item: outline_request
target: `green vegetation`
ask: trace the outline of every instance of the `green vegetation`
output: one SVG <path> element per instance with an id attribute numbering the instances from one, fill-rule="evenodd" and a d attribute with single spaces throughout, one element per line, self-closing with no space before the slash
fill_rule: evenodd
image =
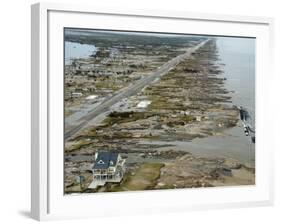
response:
<path id="1" fill-rule="evenodd" d="M 95 87 L 98 89 L 110 89 L 115 91 L 121 88 L 119 87 L 112 82 L 112 80 L 106 80 L 104 81 L 100 81 L 95 83 Z"/>
<path id="2" fill-rule="evenodd" d="M 142 119 L 146 119 L 155 115 L 151 113 L 139 112 L 130 111 L 128 112 L 119 112 L 113 111 L 115 112 L 111 112 L 107 118 L 103 121 L 103 125 L 105 126 L 117 124 L 130 122 Z"/>
<path id="3" fill-rule="evenodd" d="M 64 112 L 65 117 L 70 116 L 73 112 L 69 110 L 66 109 Z"/>
<path id="4" fill-rule="evenodd" d="M 90 141 L 84 140 L 86 139 L 82 139 L 80 140 L 79 140 L 75 142 L 69 147 L 65 147 L 65 150 L 68 152 L 72 152 L 80 149 L 93 143 Z"/>
<path id="5" fill-rule="evenodd" d="M 186 115 L 182 117 L 181 116 L 181 120 L 183 120 L 183 121 L 188 123 L 189 122 L 195 121 L 196 119 L 196 117 L 191 115 Z"/>
<path id="6" fill-rule="evenodd" d="M 155 187 L 157 179 L 160 177 L 160 171 L 164 164 L 160 163 L 143 163 L 145 164 L 141 164 L 139 168 L 137 169 L 135 173 L 131 173 L 124 177 L 124 179 L 122 183 L 118 186 L 114 186 L 111 190 L 112 191 L 123 191 L 132 190 L 130 191 L 143 190 L 152 189 Z"/>
<path id="7" fill-rule="evenodd" d="M 85 31 L 87 30 L 82 31 L 69 28 L 65 30 L 65 39 L 66 41 L 82 43 L 83 44 L 93 44 L 98 47 L 103 49 L 109 46 L 120 45 L 120 43 L 126 44 L 128 46 L 136 46 L 143 49 L 147 50 L 151 53 L 157 54 L 152 50 L 152 47 L 157 47 L 165 51 L 169 50 L 169 47 L 187 47 L 191 45 L 191 41 L 201 41 L 207 38 L 206 37 L 190 36 L 185 35 L 173 36 L 166 35 L 166 36 L 147 35 L 143 35 L 140 33 L 136 34 L 133 32 L 129 33 L 127 32 L 121 33 L 102 31 L 95 32 L 91 31 Z M 132 51 L 135 51 L 135 48 L 133 48 Z M 125 49 L 128 51 L 131 49 Z"/>
<path id="8" fill-rule="evenodd" d="M 185 110 L 186 108 L 182 102 L 184 101 L 184 97 L 180 97 L 180 96 L 177 97 L 177 101 L 175 100 L 171 97 L 165 97 L 161 95 L 156 95 L 150 96 L 148 98 L 151 102 L 151 103 L 148 107 L 149 110 L 154 110 L 158 111 L 159 109 L 166 110 Z"/>

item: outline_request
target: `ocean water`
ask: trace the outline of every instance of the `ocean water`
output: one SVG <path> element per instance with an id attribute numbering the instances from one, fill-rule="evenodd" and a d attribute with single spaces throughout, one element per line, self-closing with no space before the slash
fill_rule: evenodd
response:
<path id="1" fill-rule="evenodd" d="M 224 75 L 227 79 L 225 84 L 227 89 L 235 92 L 231 93 L 232 99 L 233 104 L 239 106 L 243 107 L 248 111 L 252 118 L 254 127 L 255 115 L 255 38 L 240 38 L 222 37 L 218 37 L 217 40 L 217 45 L 222 64 L 224 63 L 223 69 L 225 73 Z"/>

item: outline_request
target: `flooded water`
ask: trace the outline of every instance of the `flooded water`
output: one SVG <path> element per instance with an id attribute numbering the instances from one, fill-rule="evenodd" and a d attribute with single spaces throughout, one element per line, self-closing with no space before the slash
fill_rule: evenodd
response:
<path id="1" fill-rule="evenodd" d="M 83 58 L 87 58 L 91 55 L 94 55 L 97 51 L 97 47 L 96 49 L 95 45 L 82 44 L 73 42 L 70 42 L 66 41 L 65 44 L 65 63 L 66 65 L 71 64 L 72 60 L 75 59 Z"/>
<path id="2" fill-rule="evenodd" d="M 250 138 L 245 135 L 241 123 L 239 123 L 238 126 L 227 130 L 220 136 L 212 136 L 205 138 L 197 138 L 190 142 L 176 142 L 177 148 L 180 150 L 186 150 L 190 152 L 195 155 L 201 156 L 220 157 L 224 157 L 236 159 L 244 163 L 248 163 L 254 166 L 255 160 L 255 144 L 252 143 Z"/>

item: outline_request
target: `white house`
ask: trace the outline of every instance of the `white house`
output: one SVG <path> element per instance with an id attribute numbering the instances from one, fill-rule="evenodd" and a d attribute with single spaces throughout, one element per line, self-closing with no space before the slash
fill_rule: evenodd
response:
<path id="1" fill-rule="evenodd" d="M 104 182 L 98 185 L 103 185 L 107 182 L 120 182 L 122 179 L 125 172 L 125 159 L 122 159 L 121 155 L 119 153 L 105 152 L 97 152 L 95 155 L 95 161 L 92 168 L 93 176 L 93 183 L 95 180 L 98 181 Z"/>

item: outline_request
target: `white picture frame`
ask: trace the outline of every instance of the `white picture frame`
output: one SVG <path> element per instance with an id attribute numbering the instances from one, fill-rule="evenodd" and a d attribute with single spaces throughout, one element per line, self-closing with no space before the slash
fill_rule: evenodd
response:
<path id="1" fill-rule="evenodd" d="M 32 6 L 32 134 L 31 205 L 31 214 L 34 219 L 41 220 L 89 217 L 112 216 L 131 214 L 163 212 L 174 212 L 199 209 L 269 205 L 273 204 L 273 148 L 270 138 L 270 133 L 265 130 L 270 130 L 270 117 L 266 116 L 268 112 L 267 99 L 271 84 L 269 76 L 273 75 L 272 71 L 273 27 L 274 20 L 270 18 L 209 14 L 185 12 L 150 11 L 146 10 L 104 9 L 88 6 L 41 3 Z M 183 27 L 187 27 L 181 33 L 233 36 L 251 36 L 257 38 L 256 67 L 256 126 L 257 130 L 256 157 L 256 186 L 251 186 L 199 189 L 192 189 L 153 191 L 64 196 L 63 191 L 63 144 L 63 114 L 61 110 L 63 106 L 63 89 L 61 83 L 63 76 L 63 64 L 62 51 L 63 38 L 62 33 L 63 27 L 93 28 L 123 30 L 171 32 L 180 33 Z"/>

